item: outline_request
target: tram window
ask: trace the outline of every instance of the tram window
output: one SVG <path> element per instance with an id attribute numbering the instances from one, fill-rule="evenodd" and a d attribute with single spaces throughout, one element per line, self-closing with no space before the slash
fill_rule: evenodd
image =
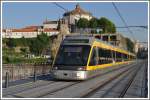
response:
<path id="1" fill-rule="evenodd" d="M 127 60 L 128 60 L 128 56 L 127 53 L 125 57 L 126 59 Z"/>
<path id="2" fill-rule="evenodd" d="M 111 50 L 106 50 L 107 57 L 106 55 L 107 59 L 107 63 L 111 63 L 112 61 L 112 59 Z"/>
<path id="3" fill-rule="evenodd" d="M 116 52 L 116 62 L 118 62 L 119 56 L 118 52 Z"/>
<path id="4" fill-rule="evenodd" d="M 117 62 L 118 62 L 122 61 L 122 57 L 120 52 L 116 52 L 117 58 Z"/>
<path id="5" fill-rule="evenodd" d="M 125 59 L 127 62 L 128 58 L 128 55 L 126 53 L 125 55 Z"/>
<path id="6" fill-rule="evenodd" d="M 126 53 L 126 61 L 128 61 L 128 55 Z"/>
<path id="7" fill-rule="evenodd" d="M 92 52 L 92 56 L 91 56 L 89 65 L 92 66 L 97 64 L 96 57 L 96 48 L 93 48 Z"/>
<path id="8" fill-rule="evenodd" d="M 122 54 L 122 59 L 124 62 L 125 58 L 125 54 Z"/>
<path id="9" fill-rule="evenodd" d="M 62 45 L 59 50 L 56 57 L 55 64 L 55 65 L 59 65 L 72 66 L 85 66 L 87 63 L 88 57 L 90 50 L 91 47 L 86 45 Z"/>
<path id="10" fill-rule="evenodd" d="M 130 60 L 132 60 L 132 56 L 130 56 Z"/>
<path id="11" fill-rule="evenodd" d="M 112 55 L 113 57 L 112 58 L 117 62 L 123 61 L 122 60 L 122 53 L 116 51 L 112 51 Z"/>
<path id="12" fill-rule="evenodd" d="M 111 58 L 111 51 L 109 50 L 105 50 L 106 52 L 106 56 L 107 58 Z"/>
<path id="13" fill-rule="evenodd" d="M 127 62 L 128 58 L 128 55 L 126 53 L 125 55 L 125 59 Z"/>
<path id="14" fill-rule="evenodd" d="M 126 54 L 123 54 L 123 58 L 126 59 Z"/>
<path id="15" fill-rule="evenodd" d="M 126 62 L 127 58 L 127 55 L 125 54 L 123 54 L 123 58 Z"/>
<path id="16" fill-rule="evenodd" d="M 116 51 L 112 51 L 112 56 L 114 57 L 111 57 L 115 60 L 113 61 L 116 61 Z"/>
<path id="17" fill-rule="evenodd" d="M 123 55 L 124 54 L 120 53 L 120 61 L 124 60 L 123 59 Z"/>
<path id="18" fill-rule="evenodd" d="M 99 48 L 98 50 L 99 54 L 99 64 L 105 64 L 113 62 L 112 61 L 111 55 L 111 51 L 106 49 Z"/>
<path id="19" fill-rule="evenodd" d="M 116 52 L 116 62 L 118 62 L 118 52 Z"/>
<path id="20" fill-rule="evenodd" d="M 132 59 L 130 54 L 129 56 L 129 60 L 131 60 Z"/>

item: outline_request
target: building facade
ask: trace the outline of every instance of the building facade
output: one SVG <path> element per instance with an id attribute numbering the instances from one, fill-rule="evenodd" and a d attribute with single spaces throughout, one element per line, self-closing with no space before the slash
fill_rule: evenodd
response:
<path id="1" fill-rule="evenodd" d="M 44 30 L 46 28 L 54 29 L 57 29 L 58 25 L 59 22 L 57 21 L 49 21 L 47 20 L 43 22 L 43 26 Z"/>
<path id="2" fill-rule="evenodd" d="M 111 34 L 110 33 L 106 33 L 104 34 L 94 34 L 96 38 L 101 39 L 103 41 L 105 41 L 115 46 L 117 46 L 123 49 L 127 50 L 127 44 L 125 38 L 123 37 L 124 36 L 119 33 L 115 33 Z"/>
<path id="3" fill-rule="evenodd" d="M 65 13 L 64 12 L 63 19 L 67 20 L 69 25 L 74 24 L 81 18 L 87 18 L 85 19 L 89 20 L 94 17 L 92 15 L 91 13 L 86 11 L 81 8 L 79 4 L 77 4 L 75 9 L 71 11 L 69 11 Z"/>

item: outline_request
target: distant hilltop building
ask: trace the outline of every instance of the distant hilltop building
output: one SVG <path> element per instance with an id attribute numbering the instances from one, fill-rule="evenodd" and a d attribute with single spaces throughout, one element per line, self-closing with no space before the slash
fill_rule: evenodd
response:
<path id="1" fill-rule="evenodd" d="M 67 20 L 68 22 L 68 24 L 74 24 L 81 18 L 87 18 L 85 19 L 89 20 L 94 17 L 92 15 L 91 13 L 86 11 L 81 8 L 79 4 L 77 4 L 75 9 L 71 11 L 69 11 L 63 14 L 63 19 Z"/>
<path id="2" fill-rule="evenodd" d="M 63 14 L 63 18 L 56 20 L 48 20 L 46 19 L 43 23 L 43 25 L 39 26 L 28 26 L 24 28 L 16 29 L 3 29 L 2 37 L 5 38 L 23 38 L 21 37 L 28 38 L 32 38 L 37 37 L 37 35 L 41 34 L 43 32 L 47 34 L 48 36 L 57 35 L 57 34 L 67 32 L 68 35 L 74 27 L 75 23 L 81 18 L 87 18 L 85 19 L 89 20 L 93 17 L 91 13 L 86 11 L 81 8 L 79 4 L 77 4 L 74 10 L 66 12 Z M 60 31 L 58 29 L 60 26 Z M 60 32 L 61 30 L 63 32 Z M 64 28 L 66 29 L 63 29 Z"/>
<path id="3" fill-rule="evenodd" d="M 50 21 L 46 19 L 46 21 L 44 21 L 43 26 L 44 24 L 44 28 L 57 28 L 58 26 L 60 20 L 62 22 L 60 23 L 67 24 L 68 26 L 72 25 L 76 25 L 74 24 L 81 18 L 85 18 L 85 19 L 89 20 L 94 17 L 92 15 L 91 13 L 86 11 L 81 8 L 79 4 L 77 4 L 74 10 L 66 12 L 63 14 L 63 18 L 58 20 L 59 21 L 52 21 L 54 20 Z"/>

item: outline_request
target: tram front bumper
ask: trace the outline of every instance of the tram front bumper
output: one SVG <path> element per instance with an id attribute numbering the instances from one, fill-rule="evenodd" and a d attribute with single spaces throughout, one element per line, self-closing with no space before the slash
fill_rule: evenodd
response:
<path id="1" fill-rule="evenodd" d="M 79 71 L 65 70 L 52 70 L 52 74 L 54 78 L 58 79 L 71 80 L 83 80 L 87 79 L 87 72 L 85 71 Z"/>

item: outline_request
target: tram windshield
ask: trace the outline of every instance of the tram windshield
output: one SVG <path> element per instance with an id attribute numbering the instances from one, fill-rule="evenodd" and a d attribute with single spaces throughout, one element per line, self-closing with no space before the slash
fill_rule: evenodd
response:
<path id="1" fill-rule="evenodd" d="M 87 63 L 88 58 L 90 50 L 90 46 L 88 45 L 62 45 L 59 50 L 55 61 L 55 65 L 66 65 L 71 66 L 69 65 L 74 66 L 85 66 Z"/>

